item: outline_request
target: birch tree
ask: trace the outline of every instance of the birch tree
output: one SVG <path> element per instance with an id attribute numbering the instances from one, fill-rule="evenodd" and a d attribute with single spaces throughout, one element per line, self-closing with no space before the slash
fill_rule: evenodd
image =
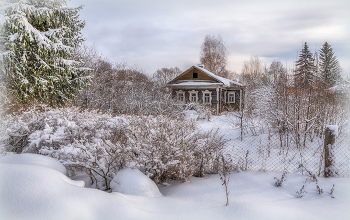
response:
<path id="1" fill-rule="evenodd" d="M 209 35 L 206 35 L 203 43 L 201 47 L 200 60 L 201 64 L 204 64 L 205 68 L 206 69 L 210 71 L 219 76 L 226 77 L 227 77 L 228 73 L 226 69 L 228 53 L 226 46 L 221 36 L 219 34 L 217 37 Z"/>

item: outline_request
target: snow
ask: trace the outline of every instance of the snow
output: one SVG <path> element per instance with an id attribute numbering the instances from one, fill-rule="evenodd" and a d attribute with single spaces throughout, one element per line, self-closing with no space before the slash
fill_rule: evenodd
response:
<path id="1" fill-rule="evenodd" d="M 307 192 L 303 198 L 296 198 L 296 191 L 299 191 L 305 179 L 303 176 L 288 174 L 286 182 L 280 187 L 274 187 L 274 177 L 281 178 L 281 173 L 269 172 L 235 172 L 231 174 L 229 186 L 229 206 L 225 206 L 226 201 L 225 192 L 218 175 L 212 175 L 208 178 L 193 178 L 190 182 L 182 183 L 176 183 L 161 187 L 160 190 L 164 196 L 152 198 L 142 196 L 128 195 L 115 192 L 109 193 L 94 189 L 80 187 L 67 183 L 63 174 L 53 169 L 34 165 L 16 164 L 8 164 L 0 163 L 0 219 L 32 220 L 51 219 L 83 219 L 87 220 L 108 219 L 243 219 L 316 219 L 320 220 L 337 219 L 348 219 L 350 213 L 348 208 L 350 204 L 350 178 L 319 178 L 319 185 L 325 191 L 320 196 L 316 191 L 315 183 L 310 183 L 304 188 Z M 334 199 L 329 193 L 334 183 Z"/>
<path id="2" fill-rule="evenodd" d="M 288 173 L 285 181 L 281 187 L 276 187 L 274 177 L 281 178 L 282 172 L 259 172 L 255 171 L 231 172 L 230 181 L 228 185 L 230 206 L 226 206 L 225 189 L 218 175 L 211 175 L 206 178 L 192 178 L 185 183 L 171 182 L 157 187 L 151 180 L 136 169 L 125 169 L 118 172 L 111 182 L 112 193 L 99 190 L 85 187 L 82 179 L 89 183 L 87 175 L 75 176 L 71 179 L 61 170 L 62 166 L 57 160 L 40 155 L 29 154 L 9 155 L 0 158 L 0 219 L 40 219 L 85 219 L 89 220 L 108 219 L 241 219 L 315 219 L 319 220 L 338 219 L 349 219 L 350 193 L 350 178 L 327 178 L 317 177 L 319 186 L 323 189 L 323 194 L 318 194 L 316 184 L 308 176 Z M 198 127 L 204 131 L 220 128 L 219 132 L 229 140 L 227 151 L 231 153 L 239 154 L 236 143 L 239 136 L 239 130 L 231 120 L 231 115 L 212 116 L 210 120 L 198 120 Z M 265 134 L 251 137 L 250 145 L 242 148 L 243 155 L 248 148 L 251 155 L 259 155 L 254 147 Z M 62 127 L 67 121 L 57 120 L 57 129 L 48 140 L 60 140 L 63 131 Z M 298 198 L 296 192 L 301 189 L 306 180 L 305 192 L 302 198 Z M 186 113 L 187 118 L 196 118 L 196 112 L 189 109 Z M 263 165 L 252 162 L 247 165 L 252 169 L 259 169 Z M 46 125 L 45 132 L 52 132 L 51 126 Z M 271 147 L 271 155 L 279 153 Z M 118 116 L 112 120 L 126 120 Z M 334 194 L 330 194 L 334 183 Z M 108 121 L 109 126 L 113 126 L 112 121 Z M 332 131 L 337 127 L 331 126 Z M 73 122 L 70 126 L 76 126 Z M 305 154 L 307 158 L 312 156 Z"/>
<path id="3" fill-rule="evenodd" d="M 19 37 L 18 33 L 16 33 L 14 34 L 9 36 L 9 41 L 14 41 Z"/>
<path id="4" fill-rule="evenodd" d="M 330 88 L 327 90 L 334 92 L 345 92 L 345 93 L 349 92 L 350 86 L 350 82 L 346 80 L 342 81 L 342 82 L 337 84 L 337 85 Z"/>
<path id="5" fill-rule="evenodd" d="M 330 129 L 335 136 L 338 136 L 338 125 L 327 125 L 327 128 Z"/>
<path id="6" fill-rule="evenodd" d="M 228 87 L 229 87 L 233 86 L 230 84 L 234 84 L 239 86 L 243 86 L 243 85 L 237 82 L 221 77 L 216 75 L 205 69 L 198 66 L 196 66 L 194 67 L 204 72 L 208 75 L 218 80 L 223 83 Z"/>
<path id="7" fill-rule="evenodd" d="M 243 141 L 241 141 L 240 136 L 239 120 L 234 117 L 232 113 L 229 113 L 218 116 L 212 116 L 210 120 L 197 120 L 199 129 L 203 131 L 207 131 L 219 129 L 218 133 L 224 137 L 228 141 L 224 150 L 224 155 L 229 154 L 238 167 L 243 170 L 266 171 L 278 171 L 282 172 L 286 170 L 291 173 L 302 174 L 305 169 L 299 169 L 301 162 L 304 167 L 313 173 L 319 175 L 324 172 L 324 162 L 323 158 L 324 150 L 324 137 L 319 137 L 306 141 L 306 147 L 302 153 L 294 147 L 290 147 L 288 151 L 281 150 L 279 136 L 275 133 L 268 134 L 268 129 L 264 128 L 263 122 L 255 121 L 244 130 Z M 350 154 L 350 150 L 347 145 L 349 139 L 350 129 L 347 132 L 344 127 L 341 135 L 336 138 L 334 145 L 334 149 L 333 153 L 334 157 L 334 168 L 338 171 L 336 176 L 341 177 L 350 177 L 350 166 L 349 162 Z M 188 118 L 195 118 L 195 112 L 188 112 Z M 256 134 L 252 134 L 250 130 L 254 130 Z"/>
<path id="8" fill-rule="evenodd" d="M 13 164 L 26 164 L 37 165 L 53 169 L 60 172 L 66 176 L 67 172 L 65 166 L 58 161 L 58 160 L 51 157 L 35 154 L 24 153 L 22 154 L 11 154 L 6 156 L 0 157 L 0 163 Z"/>
<path id="9" fill-rule="evenodd" d="M 183 82 L 176 84 L 172 85 L 175 86 L 186 86 L 184 85 L 189 86 L 201 86 L 205 85 L 203 86 L 214 85 L 222 85 L 222 83 L 216 83 L 200 82 L 196 82 L 192 81 L 194 82 Z"/>
<path id="10" fill-rule="evenodd" d="M 110 184 L 111 188 L 113 192 L 119 192 L 124 194 L 141 196 L 152 197 L 158 197 L 162 196 L 156 184 L 150 179 L 137 169 L 125 168 L 127 169 L 120 170 L 113 179 Z"/>
<path id="11" fill-rule="evenodd" d="M 39 46 L 43 45 L 47 47 L 50 47 L 50 42 L 51 42 L 47 37 L 42 35 L 41 32 L 34 28 L 28 21 L 25 16 L 26 15 L 20 15 L 14 14 L 16 15 L 11 15 L 12 17 L 17 18 L 18 18 L 18 21 L 29 35 L 31 41 L 33 41 L 31 33 L 33 33 L 35 37 L 35 39 L 38 43 Z M 13 40 L 15 40 L 14 38 Z"/>
<path id="12" fill-rule="evenodd" d="M 230 87 L 233 85 L 231 84 L 243 87 L 243 85 L 239 83 L 222 77 L 218 76 L 211 72 L 201 67 L 197 66 L 191 66 L 190 68 L 183 72 L 184 73 L 188 71 L 189 70 L 194 67 L 199 70 L 200 70 L 209 76 L 219 81 L 225 85 L 226 87 Z M 175 78 L 169 81 L 170 82 L 171 82 L 180 76 L 176 76 Z M 221 85 L 219 84 L 209 83 L 211 84 L 210 85 Z M 209 84 L 202 84 L 204 85 L 208 85 Z M 174 84 L 177 85 L 181 85 L 179 84 Z M 191 83 L 192 83 L 193 82 L 188 82 Z M 185 84 L 180 84 L 183 85 Z M 186 83 L 185 85 L 187 85 Z M 193 84 L 189 84 L 191 85 Z M 197 83 L 196 85 L 198 85 Z"/>

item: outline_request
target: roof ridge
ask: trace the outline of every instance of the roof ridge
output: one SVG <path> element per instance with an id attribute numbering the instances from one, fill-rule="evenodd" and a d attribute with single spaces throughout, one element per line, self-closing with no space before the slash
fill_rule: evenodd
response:
<path id="1" fill-rule="evenodd" d="M 224 84 L 225 86 L 230 87 L 231 87 L 231 83 L 239 86 L 243 86 L 242 84 L 234 81 L 217 75 L 211 72 L 210 71 L 200 67 L 196 65 L 192 65 L 191 67 L 184 71 L 179 75 L 174 78 L 167 83 L 168 84 L 172 82 L 184 74 L 191 69 L 194 68 L 204 73 L 210 77 Z"/>
<path id="2" fill-rule="evenodd" d="M 194 66 L 194 67 L 200 70 L 210 76 L 221 82 L 227 86 L 230 87 L 231 81 L 234 84 L 241 86 L 243 86 L 242 84 L 234 81 L 217 75 L 211 72 L 210 71 L 195 65 Z"/>

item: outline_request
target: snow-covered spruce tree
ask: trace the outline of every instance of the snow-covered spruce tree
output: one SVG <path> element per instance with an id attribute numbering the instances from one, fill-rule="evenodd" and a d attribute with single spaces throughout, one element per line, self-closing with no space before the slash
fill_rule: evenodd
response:
<path id="1" fill-rule="evenodd" d="M 319 53 L 320 57 L 319 58 L 319 69 L 321 78 L 322 78 L 327 86 L 333 86 L 339 81 L 341 77 L 340 74 L 341 69 L 338 60 L 334 54 L 332 47 L 326 41 Z"/>
<path id="2" fill-rule="evenodd" d="M 5 80 L 6 84 L 6 88 L 13 98 L 16 103 L 26 104 L 36 101 L 50 104 L 52 106 L 61 106 L 71 99 L 83 89 L 89 82 L 88 69 L 81 67 L 81 62 L 73 58 L 74 49 L 81 44 L 84 40 L 80 31 L 85 25 L 84 21 L 79 20 L 79 11 L 82 7 L 74 8 L 69 8 L 63 7 L 68 2 L 65 0 L 17 0 L 8 7 L 5 16 L 5 21 L 2 27 L 2 34 L 5 39 L 2 43 L 6 51 L 2 53 L 4 61 L 4 67 L 1 71 L 1 74 Z"/>
<path id="3" fill-rule="evenodd" d="M 296 88 L 306 88 L 312 86 L 314 79 L 314 78 L 316 71 L 316 67 L 314 61 L 313 55 L 309 50 L 309 48 L 306 42 L 305 42 L 304 46 L 299 56 L 298 62 L 297 60 L 296 63 L 295 85 Z"/>

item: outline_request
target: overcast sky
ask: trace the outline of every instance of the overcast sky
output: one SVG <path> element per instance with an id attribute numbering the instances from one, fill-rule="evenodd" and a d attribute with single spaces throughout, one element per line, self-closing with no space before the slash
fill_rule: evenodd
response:
<path id="1" fill-rule="evenodd" d="M 150 74 L 163 67 L 178 67 L 183 70 L 199 63 L 200 48 L 206 34 L 221 35 L 229 52 L 228 69 L 233 70 L 240 73 L 244 61 L 249 60 L 250 56 L 258 56 L 262 62 L 268 65 L 275 59 L 291 67 L 302 47 L 302 42 L 307 42 L 312 52 L 321 47 L 326 41 L 331 45 L 343 68 L 346 72 L 350 72 L 350 0 L 283 1 L 223 0 L 200 1 L 184 0 L 114 0 L 70 0 L 67 5 L 74 7 L 84 5 L 79 17 L 87 22 L 82 34 L 87 38 L 87 44 L 95 46 L 98 51 L 113 61 L 125 61 L 131 64 L 135 64 Z"/>

